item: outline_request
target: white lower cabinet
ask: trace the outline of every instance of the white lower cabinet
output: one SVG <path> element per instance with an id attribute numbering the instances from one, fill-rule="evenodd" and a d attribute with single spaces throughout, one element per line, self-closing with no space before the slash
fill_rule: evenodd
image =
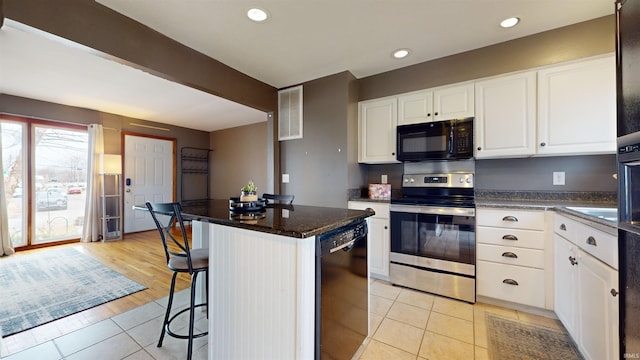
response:
<path id="1" fill-rule="evenodd" d="M 389 260 L 390 246 L 389 205 L 384 203 L 378 203 L 362 201 L 349 201 L 348 208 L 351 209 L 363 210 L 367 208 L 371 208 L 375 211 L 375 215 L 370 218 L 368 237 L 368 263 L 370 276 L 384 280 L 389 280 Z"/>
<path id="2" fill-rule="evenodd" d="M 480 296 L 538 308 L 550 308 L 551 301 L 547 301 L 546 281 L 545 246 L 546 239 L 544 211 L 501 208 L 478 208 L 476 212 L 477 228 L 476 236 L 477 242 L 477 261 L 476 276 L 477 294 Z"/>
<path id="3" fill-rule="evenodd" d="M 617 265 L 617 255 L 613 258 L 599 259 L 583 249 L 589 246 L 585 240 L 592 238 L 596 240 L 601 252 L 607 256 L 616 245 L 616 236 L 597 230 L 586 224 L 556 214 L 554 222 L 555 274 L 555 312 L 578 346 L 585 360 L 614 360 L 619 358 L 619 325 L 618 282 L 618 271 L 613 267 L 611 261 Z"/>

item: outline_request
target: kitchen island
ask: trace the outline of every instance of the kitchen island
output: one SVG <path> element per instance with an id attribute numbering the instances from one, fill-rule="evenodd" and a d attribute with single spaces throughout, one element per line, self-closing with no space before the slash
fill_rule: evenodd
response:
<path id="1" fill-rule="evenodd" d="M 193 247 L 206 247 L 210 248 L 209 303 L 209 359 L 313 359 L 315 350 L 316 302 L 317 238 L 330 231 L 355 223 L 373 215 L 373 210 L 356 210 L 295 205 L 269 205 L 262 211 L 239 213 L 229 211 L 229 200 L 212 200 L 204 202 L 183 205 L 183 217 L 193 222 Z"/>

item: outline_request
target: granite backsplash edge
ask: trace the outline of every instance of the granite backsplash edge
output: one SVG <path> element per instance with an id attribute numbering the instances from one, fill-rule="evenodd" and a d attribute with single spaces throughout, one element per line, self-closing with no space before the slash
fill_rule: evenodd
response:
<path id="1" fill-rule="evenodd" d="M 563 202 L 604 203 L 617 204 L 617 192 L 602 192 L 580 191 L 569 191 L 565 192 L 547 191 L 510 191 L 480 190 L 476 189 L 475 192 L 476 201 L 489 200 L 527 201 L 554 202 Z"/>

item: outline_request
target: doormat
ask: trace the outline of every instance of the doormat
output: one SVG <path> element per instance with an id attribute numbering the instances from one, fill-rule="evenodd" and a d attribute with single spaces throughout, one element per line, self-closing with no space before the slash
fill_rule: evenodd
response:
<path id="1" fill-rule="evenodd" d="M 0 258 L 0 333 L 5 337 L 102 304 L 131 294 L 147 288 L 131 280 L 94 259 L 73 248 L 60 248 L 62 249 L 46 250 L 26 255 L 19 254 Z"/>
<path id="2" fill-rule="evenodd" d="M 519 322 L 491 314 L 486 314 L 486 322 L 490 360 L 510 360 L 514 359 L 527 360 L 582 360 L 580 353 L 567 332 L 547 327 Z"/>

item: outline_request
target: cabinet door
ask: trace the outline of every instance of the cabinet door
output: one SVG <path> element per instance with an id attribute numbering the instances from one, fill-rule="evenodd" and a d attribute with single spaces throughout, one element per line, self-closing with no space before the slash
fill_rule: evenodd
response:
<path id="1" fill-rule="evenodd" d="M 618 359 L 619 347 L 618 338 L 619 334 L 618 303 L 617 291 L 618 287 L 618 276 L 616 271 L 586 253 L 580 251 L 579 265 L 579 291 L 578 302 L 580 310 L 579 327 L 579 339 L 578 343 L 586 360 L 611 359 Z"/>
<path id="2" fill-rule="evenodd" d="M 457 85 L 449 87 L 438 88 L 434 90 L 434 117 L 436 121 L 472 117 L 474 116 L 474 87 L 473 83 L 462 85 Z"/>
<path id="3" fill-rule="evenodd" d="M 356 201 L 348 201 L 348 208 L 351 209 L 363 210 L 369 208 L 375 210 L 375 215 L 370 218 L 368 237 L 368 256 L 369 272 L 372 277 L 378 278 L 384 280 L 389 280 L 389 257 L 390 247 L 389 204 L 383 203 Z"/>
<path id="4" fill-rule="evenodd" d="M 385 99 L 375 100 L 359 103 L 359 162 L 366 163 L 393 163 L 397 162 L 395 154 L 396 148 L 397 103 L 397 98 L 387 98 Z"/>
<path id="5" fill-rule="evenodd" d="M 538 76 L 538 155 L 615 153 L 616 147 L 616 86 L 615 63 L 613 55 L 605 57 L 539 70 Z"/>
<path id="6" fill-rule="evenodd" d="M 434 121 L 433 110 L 433 91 L 422 91 L 420 92 L 411 93 L 399 96 L 398 101 L 399 112 L 398 121 L 398 125 L 402 125 L 420 123 Z"/>
<path id="7" fill-rule="evenodd" d="M 577 250 L 575 246 L 555 233 L 554 236 L 554 309 L 557 316 L 574 339 L 578 339 L 578 334 L 577 317 L 578 313 L 577 298 L 577 286 L 578 282 L 577 273 Z"/>
<path id="8" fill-rule="evenodd" d="M 369 271 L 371 276 L 387 280 L 389 279 L 389 250 L 390 246 L 389 229 L 389 219 L 371 218 L 368 241 L 368 251 Z"/>
<path id="9" fill-rule="evenodd" d="M 526 156 L 535 154 L 536 94 L 536 78 L 535 71 L 476 82 L 475 87 L 476 120 L 475 124 L 476 158 L 490 158 Z"/>

